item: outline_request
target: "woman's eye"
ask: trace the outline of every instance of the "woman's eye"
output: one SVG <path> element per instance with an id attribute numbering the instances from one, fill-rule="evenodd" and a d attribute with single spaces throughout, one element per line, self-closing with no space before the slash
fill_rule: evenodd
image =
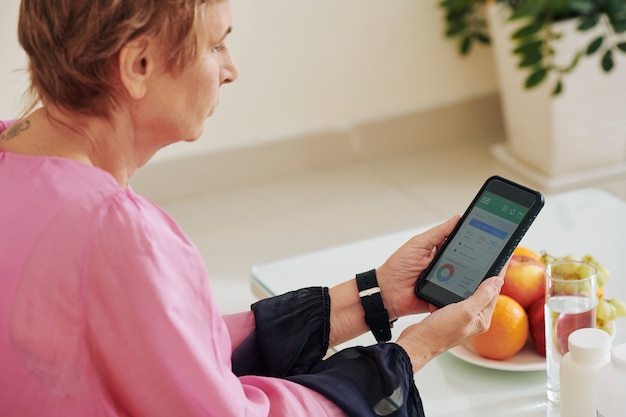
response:
<path id="1" fill-rule="evenodd" d="M 216 52 L 221 52 L 224 48 L 223 44 L 219 44 L 212 48 L 213 51 Z"/>

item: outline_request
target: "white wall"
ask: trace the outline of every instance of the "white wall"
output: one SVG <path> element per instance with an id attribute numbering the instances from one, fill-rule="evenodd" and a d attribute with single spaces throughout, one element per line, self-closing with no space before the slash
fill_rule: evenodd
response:
<path id="1" fill-rule="evenodd" d="M 241 75 L 237 82 L 223 87 L 220 107 L 207 123 L 203 138 L 195 144 L 178 144 L 162 151 L 156 158 L 161 159 L 279 139 L 300 134 L 351 126 L 359 122 L 405 114 L 497 91 L 490 49 L 477 48 L 469 59 L 457 56 L 457 45 L 443 38 L 443 17 L 436 0 L 232 0 L 234 19 L 234 31 L 229 37 L 229 46 L 240 68 Z M 19 96 L 26 86 L 25 75 L 11 71 L 25 65 L 15 35 L 18 0 L 3 0 L 0 4 L 0 32 L 3 58 L 0 62 L 0 117 L 9 118 L 19 112 Z"/>
<path id="2" fill-rule="evenodd" d="M 3 0 L 0 3 L 0 37 L 2 46 L 0 49 L 0 119 L 10 119 L 16 117 L 20 112 L 22 95 L 27 86 L 27 74 L 21 70 L 25 68 L 26 61 L 17 41 L 17 20 L 19 4 L 19 0 Z"/>

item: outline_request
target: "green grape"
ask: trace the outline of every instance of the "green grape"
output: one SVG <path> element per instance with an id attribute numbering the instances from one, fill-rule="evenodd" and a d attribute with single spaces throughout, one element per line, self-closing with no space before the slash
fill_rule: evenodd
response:
<path id="1" fill-rule="evenodd" d="M 604 286 L 610 279 L 610 271 L 605 267 L 601 265 L 596 265 L 598 286 Z"/>
<path id="2" fill-rule="evenodd" d="M 611 306 L 615 308 L 615 312 L 616 318 L 621 318 L 626 317 L 626 303 L 620 300 L 616 299 L 610 299 L 606 301 L 611 305 Z"/>
<path id="3" fill-rule="evenodd" d="M 593 256 L 589 254 L 585 254 L 581 259 L 582 261 L 594 264 L 597 263 L 597 262 Z"/>
<path id="4" fill-rule="evenodd" d="M 558 259 L 544 251 L 543 250 L 540 257 L 540 261 L 545 265 L 556 261 Z"/>
<path id="5" fill-rule="evenodd" d="M 602 265 L 591 255 L 586 255 L 582 257 L 582 260 L 591 264 L 596 268 L 597 274 L 597 278 L 598 286 L 601 287 L 605 285 L 609 281 L 610 277 L 610 271 L 606 267 Z"/>
<path id="6" fill-rule="evenodd" d="M 575 264 L 564 263 L 562 264 L 556 263 L 551 266 L 550 269 L 552 275 L 561 279 L 577 279 L 577 275 L 579 267 Z"/>
<path id="7" fill-rule="evenodd" d="M 602 321 L 609 320 L 611 315 L 611 306 L 608 301 L 604 300 L 599 300 L 597 305 L 596 308 L 596 317 L 598 321 Z"/>
<path id="8" fill-rule="evenodd" d="M 576 274 L 577 274 L 579 279 L 582 279 L 587 278 L 594 274 L 595 271 L 596 273 L 596 269 L 593 265 L 589 264 L 583 264 L 578 267 Z"/>
<path id="9" fill-rule="evenodd" d="M 597 320 L 596 327 L 605 331 L 610 335 L 613 336 L 615 332 L 615 325 L 614 321 L 610 320 Z"/>

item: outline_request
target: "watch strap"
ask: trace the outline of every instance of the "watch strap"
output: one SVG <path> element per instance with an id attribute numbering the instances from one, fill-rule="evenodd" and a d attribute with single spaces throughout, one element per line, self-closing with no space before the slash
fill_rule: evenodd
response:
<path id="1" fill-rule="evenodd" d="M 378 342 L 391 340 L 391 324 L 389 320 L 388 312 L 385 308 L 376 276 L 376 270 L 375 269 L 355 275 L 360 298 L 365 314 L 365 321 Z"/>

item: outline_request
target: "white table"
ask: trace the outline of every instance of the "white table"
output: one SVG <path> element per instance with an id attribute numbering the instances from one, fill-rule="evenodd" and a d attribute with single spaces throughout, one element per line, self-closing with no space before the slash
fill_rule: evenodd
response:
<path id="1" fill-rule="evenodd" d="M 514 417 L 519 416 L 559 416 L 558 408 L 547 405 L 545 390 L 546 375 L 544 370 L 528 372 L 497 370 L 468 363 L 446 352 L 429 363 L 414 376 L 424 402 L 426 413 L 429 417 L 448 416 Z M 612 279 L 605 287 L 607 296 L 626 300 L 626 218 L 626 202 L 604 191 L 597 189 L 583 189 L 547 197 L 545 206 L 522 241 L 522 245 L 538 251 L 545 250 L 557 256 L 593 254 L 600 263 L 611 269 Z M 358 273 L 377 267 L 410 237 L 427 229 L 430 225 L 405 231 L 253 267 L 251 277 L 253 291 L 260 296 L 270 296 L 303 287 L 319 285 L 332 286 L 348 279 Z M 617 321 L 617 332 L 613 344 L 626 343 L 626 318 Z M 400 319 L 394 327 L 394 338 L 408 325 L 420 320 L 422 315 Z M 369 333 L 339 347 L 376 343 Z"/>

